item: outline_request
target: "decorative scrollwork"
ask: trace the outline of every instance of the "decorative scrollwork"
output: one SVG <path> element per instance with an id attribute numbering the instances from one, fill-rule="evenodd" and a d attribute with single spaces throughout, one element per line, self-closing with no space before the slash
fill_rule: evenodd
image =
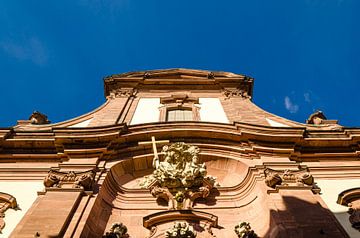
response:
<path id="1" fill-rule="evenodd" d="M 71 184 L 73 188 L 82 188 L 85 190 L 90 190 L 92 189 L 95 176 L 95 171 L 91 170 L 83 172 L 76 173 L 73 171 L 66 172 L 62 172 L 56 171 L 51 169 L 46 177 L 45 176 L 44 183 L 45 187 L 59 187 L 59 188 L 63 187 L 63 185 L 67 184 Z"/>
<path id="2" fill-rule="evenodd" d="M 266 185 L 272 188 L 276 188 L 277 185 L 292 186 L 307 186 L 312 187 L 313 192 L 320 192 L 320 190 L 317 186 L 312 175 L 305 169 L 300 170 L 296 171 L 290 170 L 275 170 L 267 168 L 264 172 L 265 176 L 265 181 Z"/>

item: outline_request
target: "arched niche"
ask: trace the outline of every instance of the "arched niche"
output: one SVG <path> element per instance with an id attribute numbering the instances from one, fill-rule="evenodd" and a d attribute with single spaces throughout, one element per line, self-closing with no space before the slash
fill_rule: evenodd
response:
<path id="1" fill-rule="evenodd" d="M 158 201 L 150 194 L 149 190 L 141 188 L 138 183 L 146 176 L 153 172 L 152 163 L 153 157 L 150 155 L 143 155 L 111 163 L 112 165 L 108 170 L 92 209 L 90 217 L 86 223 L 84 231 L 93 234 L 102 235 L 110 228 L 112 223 L 121 222 L 127 226 L 129 233 L 132 237 L 145 237 L 149 235 L 149 230 L 143 226 L 142 222 L 144 217 L 148 217 L 154 214 L 163 212 L 167 210 L 167 206 Z M 260 201 L 262 199 L 259 194 L 260 189 L 255 189 L 257 185 L 256 173 L 256 169 L 249 167 L 253 163 L 249 159 L 239 158 L 230 158 L 226 156 L 208 153 L 204 154 L 200 154 L 200 162 L 206 164 L 208 175 L 216 177 L 220 185 L 218 189 L 212 190 L 211 194 L 208 198 L 195 204 L 194 209 L 199 209 L 207 212 L 212 208 L 219 206 L 239 209 L 251 205 L 251 209 L 254 210 L 253 214 L 261 213 L 261 207 L 264 203 Z M 233 220 L 232 223 L 236 224 L 238 220 Z M 223 192 L 225 194 L 223 199 L 222 197 Z"/>

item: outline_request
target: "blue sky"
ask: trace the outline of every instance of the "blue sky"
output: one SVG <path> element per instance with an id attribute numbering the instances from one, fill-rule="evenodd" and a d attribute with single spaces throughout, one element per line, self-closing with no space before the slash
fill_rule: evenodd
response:
<path id="1" fill-rule="evenodd" d="M 338 119 L 344 126 L 360 126 L 359 94 L 360 76 L 360 0 L 312 0 L 192 1 L 178 0 L 150 1 L 123 0 L 103 1 L 98 0 L 68 1 L 0 1 L 0 78 L 1 82 L 0 105 L 0 127 L 8 127 L 16 124 L 18 119 L 27 119 L 34 109 L 46 114 L 52 122 L 64 121 L 92 110 L 104 103 L 102 78 L 108 75 L 131 71 L 167 68 L 187 68 L 229 71 L 255 77 L 254 102 L 267 111 L 303 123 L 311 113 L 318 109 L 322 110 L 329 119 Z"/>

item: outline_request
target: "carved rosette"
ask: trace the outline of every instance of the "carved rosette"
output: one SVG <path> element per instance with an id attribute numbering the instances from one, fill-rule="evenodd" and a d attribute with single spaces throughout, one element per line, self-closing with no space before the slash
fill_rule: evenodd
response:
<path id="1" fill-rule="evenodd" d="M 67 187 L 78 188 L 82 188 L 87 191 L 92 190 L 95 176 L 95 171 L 91 170 L 83 172 L 76 172 L 72 171 L 66 172 L 61 172 L 54 170 L 51 169 L 46 177 L 45 176 L 44 183 L 45 187 L 49 188 L 52 187 L 63 188 Z"/>
<path id="2" fill-rule="evenodd" d="M 16 209 L 18 208 L 18 204 L 17 203 L 16 198 L 9 194 L 0 192 L 0 234 L 5 225 L 5 223 L 3 218 L 5 217 L 5 213 L 9 208 Z"/>
<path id="3" fill-rule="evenodd" d="M 192 226 L 191 226 L 186 222 L 175 222 L 173 226 L 174 227 L 172 227 L 165 231 L 165 237 L 168 238 L 195 238 L 197 234 L 196 231 L 195 232 Z"/>
<path id="4" fill-rule="evenodd" d="M 290 170 L 275 170 L 267 168 L 264 172 L 265 176 L 265 181 L 266 185 L 272 188 L 276 188 L 278 186 L 302 186 L 311 187 L 312 191 L 315 193 L 319 193 L 320 189 L 316 184 L 312 175 L 305 169 L 296 171 Z"/>
<path id="5" fill-rule="evenodd" d="M 127 233 L 127 227 L 122 223 L 113 223 L 111 227 L 109 232 L 105 232 L 107 233 L 102 237 L 105 238 L 127 238 L 130 236 Z"/>
<path id="6" fill-rule="evenodd" d="M 258 237 L 256 233 L 251 228 L 250 224 L 246 222 L 242 222 L 235 226 L 235 232 L 239 238 L 256 238 Z"/>

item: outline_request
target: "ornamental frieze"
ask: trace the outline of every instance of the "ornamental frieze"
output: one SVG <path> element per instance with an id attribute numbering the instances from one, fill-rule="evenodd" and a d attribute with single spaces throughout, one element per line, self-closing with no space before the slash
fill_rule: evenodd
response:
<path id="1" fill-rule="evenodd" d="M 62 172 L 54 170 L 51 169 L 46 177 L 45 176 L 44 183 L 45 187 L 50 188 L 50 187 L 65 188 L 65 187 L 69 188 L 82 188 L 87 191 L 92 190 L 95 176 L 95 171 L 91 170 L 83 172 L 76 172 L 72 171 L 66 172 Z"/>

